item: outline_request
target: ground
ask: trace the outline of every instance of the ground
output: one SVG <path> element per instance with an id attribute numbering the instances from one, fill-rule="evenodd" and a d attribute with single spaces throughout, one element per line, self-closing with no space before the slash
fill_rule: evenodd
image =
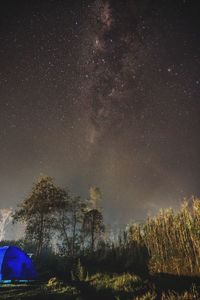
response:
<path id="1" fill-rule="evenodd" d="M 74 281 L 70 283 L 65 283 L 53 277 L 48 283 L 37 283 L 29 285 L 22 284 L 2 285 L 0 287 L 0 299 L 2 300 L 6 299 L 15 300 L 44 300 L 48 299 L 53 300 L 103 300 L 151 300 L 155 300 L 159 299 L 166 300 L 181 300 L 200 299 L 200 278 L 184 277 L 180 277 L 164 274 L 146 279 L 142 279 L 134 275 L 128 274 L 123 274 L 119 275 L 113 274 L 111 275 L 99 273 L 89 277 L 88 277 L 81 281 Z"/>

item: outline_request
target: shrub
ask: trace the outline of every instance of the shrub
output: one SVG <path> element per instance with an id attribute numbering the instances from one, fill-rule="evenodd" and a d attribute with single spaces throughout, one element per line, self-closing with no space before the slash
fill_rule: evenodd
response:
<path id="1" fill-rule="evenodd" d="M 72 280 L 77 281 L 82 281 L 86 280 L 86 279 L 88 276 L 88 274 L 85 267 L 82 265 L 80 259 L 78 259 L 78 260 L 74 265 L 71 272 L 71 276 Z"/>

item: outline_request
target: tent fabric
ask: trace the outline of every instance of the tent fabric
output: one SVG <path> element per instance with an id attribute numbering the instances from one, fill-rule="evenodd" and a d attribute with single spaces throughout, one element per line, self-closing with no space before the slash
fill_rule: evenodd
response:
<path id="1" fill-rule="evenodd" d="M 7 280 L 35 280 L 37 276 L 36 271 L 32 262 L 28 255 L 23 251 L 19 248 L 14 246 L 3 246 L 5 247 L 0 247 L 0 281 Z"/>

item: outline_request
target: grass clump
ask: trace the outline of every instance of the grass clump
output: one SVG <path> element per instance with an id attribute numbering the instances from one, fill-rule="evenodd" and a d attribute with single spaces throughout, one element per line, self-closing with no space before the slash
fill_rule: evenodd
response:
<path id="1" fill-rule="evenodd" d="M 49 288 L 56 289 L 63 286 L 63 282 L 59 280 L 55 277 L 52 278 L 51 277 L 48 281 L 47 286 Z"/>
<path id="2" fill-rule="evenodd" d="M 61 294 L 66 294 L 68 296 L 75 296 L 80 294 L 80 292 L 75 286 L 67 285 L 62 281 L 61 281 L 55 277 L 52 278 L 51 277 L 46 285 L 46 288 L 47 292 L 51 293 L 56 291 L 56 293 Z"/>
<path id="3" fill-rule="evenodd" d="M 112 275 L 100 273 L 97 273 L 89 278 L 89 283 L 93 286 L 98 290 L 105 289 L 109 289 L 113 291 L 114 292 L 132 292 L 136 290 L 137 288 L 141 287 L 142 283 L 139 277 L 127 273 L 119 275 L 116 274 Z"/>
<path id="4" fill-rule="evenodd" d="M 157 298 L 157 296 L 155 292 L 149 292 L 144 295 L 140 297 L 136 297 L 135 300 L 156 300 Z"/>

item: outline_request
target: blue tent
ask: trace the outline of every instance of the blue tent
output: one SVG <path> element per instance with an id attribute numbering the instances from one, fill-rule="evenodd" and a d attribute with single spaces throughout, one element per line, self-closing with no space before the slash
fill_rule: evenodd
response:
<path id="1" fill-rule="evenodd" d="M 32 262 L 28 255 L 23 251 L 17 247 L 13 246 L 3 246 L 5 247 L 0 247 L 0 282 L 8 281 L 18 281 L 35 280 L 37 276 L 37 274 Z"/>

